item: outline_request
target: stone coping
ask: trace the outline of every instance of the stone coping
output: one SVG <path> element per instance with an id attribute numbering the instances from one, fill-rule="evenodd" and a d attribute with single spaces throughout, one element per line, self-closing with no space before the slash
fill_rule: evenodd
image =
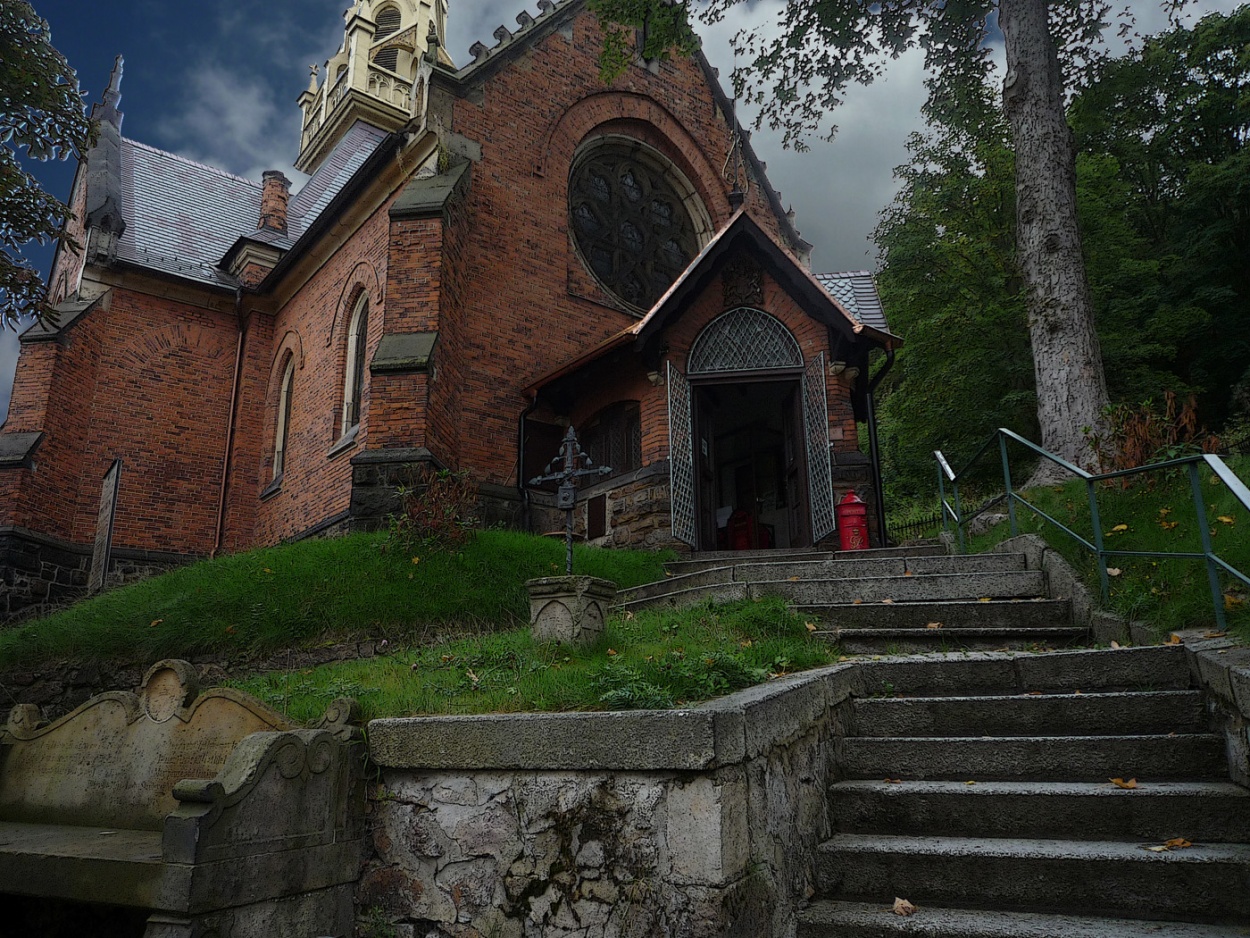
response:
<path id="1" fill-rule="evenodd" d="M 833 706 L 861 690 L 858 665 L 848 662 L 759 685 L 688 709 L 609 712 L 537 713 L 378 719 L 368 725 L 369 754 L 375 764 L 386 768 L 671 771 L 706 770 L 739 763 L 801 736 Z"/>

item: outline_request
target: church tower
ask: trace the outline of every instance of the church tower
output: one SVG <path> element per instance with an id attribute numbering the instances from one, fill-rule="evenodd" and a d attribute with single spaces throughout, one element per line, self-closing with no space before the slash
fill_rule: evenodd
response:
<path id="1" fill-rule="evenodd" d="M 453 64 L 443 48 L 449 0 L 358 0 L 345 14 L 345 38 L 339 51 L 327 61 L 323 77 L 313 65 L 309 87 L 297 100 L 304 114 L 301 146 L 296 168 L 309 173 L 313 172 L 357 119 L 391 132 L 424 113 L 428 72 L 433 62 Z"/>

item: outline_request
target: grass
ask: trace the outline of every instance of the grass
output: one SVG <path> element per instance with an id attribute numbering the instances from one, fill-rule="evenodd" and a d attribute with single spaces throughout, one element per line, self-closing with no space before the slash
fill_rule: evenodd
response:
<path id="1" fill-rule="evenodd" d="M 777 598 L 715 606 L 709 604 L 677 610 L 647 611 L 611 619 L 600 643 L 585 649 L 536 644 L 527 627 L 430 646 L 406 648 L 384 658 L 339 662 L 303 671 L 260 675 L 235 684 L 297 720 L 308 721 L 321 714 L 336 696 L 353 696 L 360 702 L 365 719 L 401 715 L 671 708 L 715 697 L 787 673 L 837 661 L 838 649 L 810 636 L 806 622 Z"/>
<path id="2" fill-rule="evenodd" d="M 85 601 L 49 617 L 0 633 L 0 668 L 60 658 L 121 659 L 139 662 L 212 653 L 249 654 L 366 638 L 385 639 L 396 645 L 415 644 L 455 631 L 490 632 L 528 622 L 528 602 L 523 584 L 528 578 L 564 573 L 564 542 L 514 532 L 485 530 L 459 553 L 411 554 L 393 546 L 382 533 L 297 543 L 204 561 Z M 624 588 L 662 578 L 665 555 L 636 551 L 610 551 L 577 546 L 574 572 L 606 577 Z"/>
<path id="3" fill-rule="evenodd" d="M 1097 498 L 1105 549 L 1150 552 L 1202 552 L 1201 535 L 1188 475 L 1178 470 L 1163 470 L 1139 480 L 1128 490 L 1111 483 L 1098 488 Z M 1161 634 L 1185 628 L 1215 628 L 1215 622 L 1206 566 L 1202 561 L 1113 557 L 1108 562 L 1109 570 L 1120 571 L 1110 578 L 1110 608 L 1131 618 L 1150 622 Z M 1242 573 L 1250 574 L 1250 514 L 1212 473 L 1202 467 L 1200 474 L 1213 552 Z M 1075 480 L 1067 484 L 1030 490 L 1024 496 L 1033 504 L 1092 542 L 1092 532 L 1085 484 Z M 1096 557 L 1038 514 L 1016 506 L 1020 532 L 1040 534 L 1080 572 L 1096 596 L 1100 590 Z M 1223 576 L 1224 604 L 1230 630 L 1250 642 L 1250 595 L 1233 577 Z M 970 551 L 986 550 L 1012 534 L 1006 523 L 971 541 Z M 1229 466 L 1243 479 L 1250 478 L 1250 457 L 1228 458 Z"/>

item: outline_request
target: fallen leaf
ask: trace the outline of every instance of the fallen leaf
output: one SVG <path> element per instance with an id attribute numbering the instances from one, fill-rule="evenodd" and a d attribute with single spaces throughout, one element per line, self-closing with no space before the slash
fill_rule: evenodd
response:
<path id="1" fill-rule="evenodd" d="M 1155 846 L 1147 846 L 1145 849 L 1151 852 L 1161 853 L 1164 852 L 1168 852 L 1169 848 L 1165 846 L 1161 845 Z"/>
<path id="2" fill-rule="evenodd" d="M 150 622 L 150 627 L 155 627 L 159 625 L 164 621 L 162 617 L 154 620 Z"/>
<path id="3" fill-rule="evenodd" d="M 1244 604 L 1245 603 L 1245 599 L 1232 593 L 1224 593 L 1224 605 L 1227 610 L 1231 610 Z"/>
<path id="4" fill-rule="evenodd" d="M 979 602 L 984 603 L 988 603 L 992 601 L 992 597 L 983 597 L 979 599 Z"/>
<path id="5" fill-rule="evenodd" d="M 1165 842 L 1164 846 L 1170 849 L 1185 849 L 1193 846 L 1193 844 L 1184 838 L 1174 838 Z"/>
<path id="6" fill-rule="evenodd" d="M 901 784 L 903 780 L 899 779 L 892 779 L 888 777 L 882 780 L 888 784 Z"/>
<path id="7" fill-rule="evenodd" d="M 1177 527 L 1179 522 L 1171 521 L 1160 521 L 1160 526 L 1165 530 L 1171 530 Z"/>
<path id="8" fill-rule="evenodd" d="M 1033 692 L 1028 692 L 1024 695 L 1031 696 L 1042 696 L 1044 692 L 1040 691 L 1031 691 Z"/>
<path id="9" fill-rule="evenodd" d="M 967 786 L 974 786 L 978 783 L 974 780 L 970 780 L 965 782 L 966 787 Z"/>
<path id="10" fill-rule="evenodd" d="M 839 663 L 840 662 L 845 662 L 851 660 L 850 656 L 847 656 L 843 655 L 838 658 Z"/>
<path id="11" fill-rule="evenodd" d="M 852 604 L 858 605 L 863 603 L 863 599 L 853 599 Z"/>
<path id="12" fill-rule="evenodd" d="M 1120 650 L 1122 647 L 1118 642 L 1113 640 L 1110 644 L 1110 648 L 1114 650 Z"/>
<path id="13" fill-rule="evenodd" d="M 788 578 L 790 583 L 791 582 L 798 582 L 800 578 L 800 577 L 796 576 L 792 576 Z"/>
<path id="14" fill-rule="evenodd" d="M 1136 789 L 1138 786 L 1136 779 L 1134 778 L 1127 780 L 1127 781 L 1121 778 L 1112 778 L 1108 780 L 1118 788 L 1128 790 Z"/>
<path id="15" fill-rule="evenodd" d="M 1158 510 L 1161 517 L 1164 517 L 1171 513 L 1172 509 L 1168 507 L 1165 507 Z"/>
<path id="16" fill-rule="evenodd" d="M 1222 638 L 1227 636 L 1227 632 L 1209 632 L 1204 634 L 1204 638 L 1209 639 L 1213 639 Z"/>
<path id="17" fill-rule="evenodd" d="M 893 908 L 894 914 L 901 916 L 911 916 L 917 911 L 917 907 L 912 903 L 904 899 L 896 897 Z"/>
<path id="18" fill-rule="evenodd" d="M 231 635 L 236 634 L 237 630 L 235 626 L 231 625 L 226 628 L 226 633 Z"/>
<path id="19" fill-rule="evenodd" d="M 880 601 L 884 604 L 894 604 L 895 601 L 891 598 L 887 598 Z"/>
<path id="20" fill-rule="evenodd" d="M 1123 532 L 1129 530 L 1129 526 L 1126 524 L 1119 524 L 1114 526 L 1112 530 L 1114 532 Z"/>
<path id="21" fill-rule="evenodd" d="M 470 669 L 466 670 L 466 675 L 471 681 L 475 686 L 480 682 L 480 678 Z"/>
<path id="22" fill-rule="evenodd" d="M 1181 644 L 1182 640 L 1180 636 L 1176 633 L 1172 633 L 1167 640 L 1165 644 L 1176 645 Z"/>
<path id="23" fill-rule="evenodd" d="M 610 648 L 607 651 L 607 655 L 610 656 L 615 656 L 618 654 L 617 653 L 614 649 Z"/>
<path id="24" fill-rule="evenodd" d="M 926 629 L 934 630 L 943 628 L 943 623 L 939 622 L 931 622 L 926 625 Z"/>
<path id="25" fill-rule="evenodd" d="M 809 633 L 817 631 L 817 626 L 810 622 L 805 623 L 806 628 Z"/>
<path id="26" fill-rule="evenodd" d="M 915 574 L 911 571 L 905 571 L 904 576 L 907 577 L 911 577 Z"/>
<path id="27" fill-rule="evenodd" d="M 1121 575 L 1123 571 L 1119 568 L 1109 567 L 1106 571 L 1109 577 L 1117 577 Z"/>
<path id="28" fill-rule="evenodd" d="M 1222 523 L 1227 525 L 1231 525 L 1235 523 L 1235 521 L 1231 516 L 1221 515 L 1223 516 L 1218 516 L 1217 520 Z"/>
<path id="29" fill-rule="evenodd" d="M 740 642 L 740 647 L 746 649 L 744 648 L 749 648 L 753 646 L 753 642 L 750 639 Z"/>

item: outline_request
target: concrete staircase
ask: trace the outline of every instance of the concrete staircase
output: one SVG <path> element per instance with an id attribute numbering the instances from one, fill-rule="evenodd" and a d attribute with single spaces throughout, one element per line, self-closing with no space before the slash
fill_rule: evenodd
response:
<path id="1" fill-rule="evenodd" d="M 1201 694 L 1191 688 L 1186 654 L 1180 647 L 1158 646 L 1138 649 L 1029 655 L 984 655 L 868 662 L 867 688 L 880 694 L 853 701 L 850 735 L 837 741 L 834 760 L 841 778 L 828 793 L 837 834 L 819 848 L 814 901 L 800 916 L 798 938 L 883 938 L 908 935 L 935 938 L 1104 938 L 1155 935 L 1177 938 L 1230 938 L 1250 933 L 1250 792 L 1229 782 L 1223 737 L 1209 732 Z M 893 914 L 896 897 L 919 907 L 911 917 Z M 1177 837 L 1193 845 L 1153 851 Z M 1119 788 L 1111 779 L 1136 779 L 1136 789 Z"/>
<path id="2" fill-rule="evenodd" d="M 1073 625 L 1069 603 L 1047 599 L 1044 573 L 1027 570 L 1024 554 L 1001 553 L 969 556 L 946 556 L 939 545 L 842 553 L 771 551 L 709 553 L 668 565 L 668 579 L 623 592 L 620 607 L 630 610 L 661 605 L 682 605 L 710 599 L 723 602 L 774 595 L 786 598 L 795 609 L 823 625 L 816 634 L 838 644 L 848 654 L 881 654 L 932 651 L 1065 647 L 1085 642 L 1087 631 Z"/>

